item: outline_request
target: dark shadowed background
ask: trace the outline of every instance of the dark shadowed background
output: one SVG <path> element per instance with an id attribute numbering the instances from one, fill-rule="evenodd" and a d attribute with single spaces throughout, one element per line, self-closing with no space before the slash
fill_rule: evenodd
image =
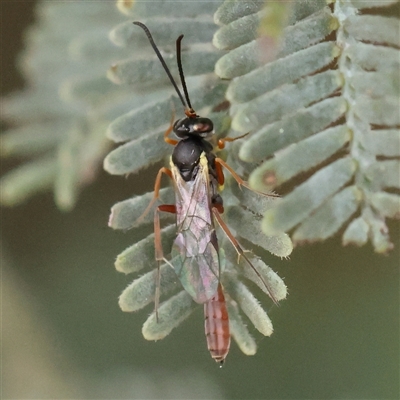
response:
<path id="1" fill-rule="evenodd" d="M 134 314 L 122 313 L 117 303 L 118 296 L 132 279 L 117 272 L 113 265 L 116 255 L 138 239 L 138 234 L 116 232 L 106 227 L 110 208 L 117 201 L 151 189 L 157 166 L 127 179 L 100 173 L 97 181 L 83 192 L 75 209 L 67 214 L 56 209 L 51 194 L 38 195 L 22 206 L 1 210 L 2 276 L 2 399 L 63 399 L 140 398 L 311 399 L 399 399 L 399 224 L 390 223 L 395 250 L 388 256 L 375 255 L 369 245 L 363 248 L 343 248 L 338 238 L 322 244 L 297 248 L 289 260 L 280 260 L 268 255 L 265 261 L 284 278 L 290 294 L 279 308 L 270 306 L 270 314 L 275 330 L 271 338 L 265 338 L 255 332 L 260 349 L 254 357 L 245 357 L 233 343 L 225 366 L 221 369 L 212 361 L 206 348 L 201 307 L 185 323 L 160 343 L 147 342 L 141 335 L 141 326 L 152 307 Z M 1 95 L 23 87 L 24 81 L 15 68 L 15 59 L 23 44 L 21 35 L 26 26 L 33 22 L 34 2 L 0 2 L 1 21 Z M 14 165 L 9 160 L 2 160 L 3 173 Z"/>

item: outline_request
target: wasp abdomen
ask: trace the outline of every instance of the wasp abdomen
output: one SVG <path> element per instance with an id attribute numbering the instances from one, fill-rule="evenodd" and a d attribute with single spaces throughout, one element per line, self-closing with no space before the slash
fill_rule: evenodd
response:
<path id="1" fill-rule="evenodd" d="M 212 357 L 216 362 L 223 363 L 229 351 L 230 345 L 230 338 L 229 319 L 225 299 L 221 285 L 219 283 L 216 295 L 204 304 L 205 324 L 205 330 L 208 348 Z"/>

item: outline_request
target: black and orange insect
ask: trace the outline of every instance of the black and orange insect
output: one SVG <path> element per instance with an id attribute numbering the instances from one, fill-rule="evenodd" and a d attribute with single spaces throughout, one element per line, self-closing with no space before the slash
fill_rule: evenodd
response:
<path id="1" fill-rule="evenodd" d="M 154 41 L 148 28 L 142 22 L 133 22 L 143 29 L 178 95 L 184 107 L 185 117 L 174 122 L 165 133 L 164 140 L 175 147 L 170 160 L 170 169 L 164 167 L 159 170 L 155 183 L 153 200 L 147 209 L 148 211 L 159 196 L 162 174 L 167 175 L 172 179 L 175 191 L 175 204 L 158 206 L 155 211 L 154 220 L 155 246 L 155 257 L 158 263 L 165 261 L 173 267 L 183 287 L 197 303 L 204 304 L 205 326 L 208 348 L 213 358 L 219 363 L 223 363 L 229 351 L 230 341 L 229 318 L 223 288 L 220 280 L 222 263 L 215 227 L 215 220 L 225 233 L 238 253 L 257 274 L 265 286 L 272 300 L 278 303 L 269 285 L 261 276 L 244 253 L 241 247 L 221 217 L 224 211 L 222 198 L 219 192 L 224 183 L 223 168 L 227 169 L 239 184 L 248 188 L 247 183 L 238 176 L 221 158 L 217 157 L 210 141 L 214 134 L 213 123 L 210 119 L 198 116 L 191 105 L 183 72 L 181 58 L 181 43 L 183 35 L 179 36 L 176 42 L 177 62 L 184 98 Z M 176 214 L 177 235 L 170 254 L 176 259 L 173 265 L 164 257 L 161 241 L 159 212 L 167 212 Z M 216 144 L 219 149 L 224 148 L 226 142 L 231 142 L 247 135 L 238 137 L 219 139 Z M 156 284 L 156 316 L 158 307 L 159 289 L 159 282 Z M 179 139 L 169 138 L 172 131 Z"/>

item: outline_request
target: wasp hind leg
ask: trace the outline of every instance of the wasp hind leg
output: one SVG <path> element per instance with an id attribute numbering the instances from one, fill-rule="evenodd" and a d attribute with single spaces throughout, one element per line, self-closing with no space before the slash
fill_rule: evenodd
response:
<path id="1" fill-rule="evenodd" d="M 157 207 L 155 211 L 154 218 L 154 236 L 155 254 L 155 258 L 157 262 L 156 284 L 155 295 L 155 310 L 156 320 L 158 323 L 158 310 L 160 294 L 160 286 L 161 282 L 160 269 L 160 264 L 162 260 L 169 264 L 169 261 L 164 257 L 162 245 L 161 234 L 160 218 L 159 213 L 162 212 L 176 213 L 176 205 L 168 205 L 164 204 Z"/>
<path id="2" fill-rule="evenodd" d="M 136 220 L 135 225 L 140 225 L 140 224 L 150 211 L 158 199 L 161 186 L 161 182 L 162 174 L 169 176 L 172 180 L 173 178 L 171 170 L 165 167 L 162 167 L 158 172 L 156 178 L 154 188 L 154 195 L 152 199 L 144 211 L 138 219 Z"/>
<path id="3" fill-rule="evenodd" d="M 160 294 L 160 283 L 161 278 L 160 271 L 160 262 L 164 261 L 168 263 L 170 262 L 164 258 L 161 239 L 161 232 L 159 212 L 163 212 L 176 213 L 176 209 L 175 205 L 160 205 L 155 209 L 154 218 L 154 234 L 155 254 L 155 258 L 157 262 L 156 284 L 155 295 L 155 308 L 156 320 L 158 323 L 158 310 Z M 159 194 L 161 186 L 161 180 L 163 173 L 173 179 L 173 176 L 171 170 L 163 166 L 158 172 L 155 180 L 154 189 L 154 196 L 145 210 L 139 218 L 136 223 L 139 224 L 150 211 L 153 207 L 155 203 L 159 198 Z M 172 145 L 176 145 L 178 141 L 170 138 L 169 135 L 173 129 L 174 114 L 173 112 L 169 128 L 165 131 L 164 136 L 165 142 Z"/>
<path id="4" fill-rule="evenodd" d="M 261 275 L 245 254 L 245 252 L 242 248 L 239 243 L 223 220 L 217 208 L 213 206 L 212 211 L 217 221 L 221 228 L 227 236 L 230 241 L 238 254 L 239 260 L 242 256 L 245 261 L 252 269 L 261 280 L 269 295 L 269 296 L 276 305 L 279 305 L 278 301 L 275 296 L 269 284 Z"/>
<path id="5" fill-rule="evenodd" d="M 136 225 L 139 225 L 141 222 L 150 211 L 159 197 L 159 190 L 160 192 L 162 174 L 168 175 L 172 180 L 173 178 L 171 170 L 163 166 L 158 172 L 156 178 L 154 188 L 154 194 L 153 198 L 140 217 L 136 220 Z M 170 125 L 164 134 L 164 141 L 167 143 L 175 146 L 178 142 L 177 140 L 169 138 L 169 136 L 173 129 L 173 122 L 175 117 L 175 113 L 173 112 L 170 123 Z"/>

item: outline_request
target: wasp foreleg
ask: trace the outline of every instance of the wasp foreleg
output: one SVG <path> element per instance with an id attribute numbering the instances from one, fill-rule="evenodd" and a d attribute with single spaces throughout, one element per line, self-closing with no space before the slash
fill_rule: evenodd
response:
<path id="1" fill-rule="evenodd" d="M 279 195 L 271 193 L 265 193 L 255 190 L 249 186 L 248 182 L 242 179 L 225 161 L 218 157 L 215 160 L 216 165 L 220 165 L 220 167 L 216 167 L 221 169 L 221 166 L 227 169 L 240 186 L 243 186 L 253 192 L 258 194 L 262 196 L 275 197 L 280 197 Z"/>
<path id="2" fill-rule="evenodd" d="M 247 133 L 237 137 L 232 138 L 230 137 L 222 138 L 218 140 L 217 144 L 218 148 L 222 150 L 225 146 L 225 142 L 233 142 L 239 139 L 241 139 L 247 136 L 250 132 Z"/>
<path id="3" fill-rule="evenodd" d="M 164 136 L 164 140 L 165 142 L 174 146 L 178 143 L 178 140 L 173 139 L 169 138 L 170 133 L 173 131 L 173 125 L 175 117 L 175 112 L 173 111 L 169 126 L 167 130 L 165 131 Z"/>

